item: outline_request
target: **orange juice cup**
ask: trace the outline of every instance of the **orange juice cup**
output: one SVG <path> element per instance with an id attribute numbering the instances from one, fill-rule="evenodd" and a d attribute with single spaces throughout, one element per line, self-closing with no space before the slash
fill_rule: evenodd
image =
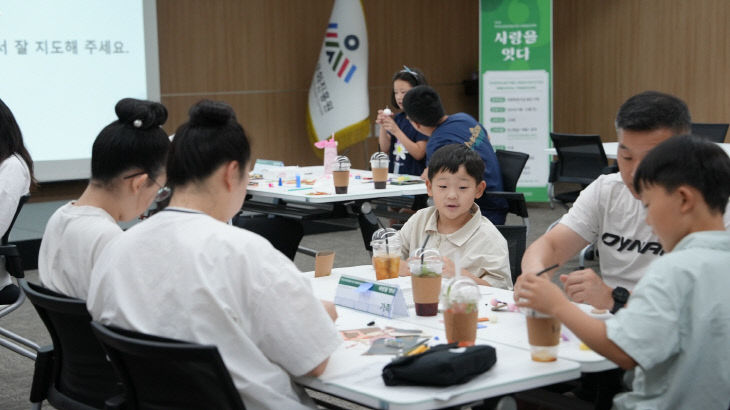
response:
<path id="1" fill-rule="evenodd" d="M 377 280 L 396 278 L 399 276 L 400 260 L 401 255 L 400 250 L 401 245 L 398 237 L 390 237 L 386 239 L 376 239 L 371 242 L 373 253 L 373 263 L 375 270 Z"/>

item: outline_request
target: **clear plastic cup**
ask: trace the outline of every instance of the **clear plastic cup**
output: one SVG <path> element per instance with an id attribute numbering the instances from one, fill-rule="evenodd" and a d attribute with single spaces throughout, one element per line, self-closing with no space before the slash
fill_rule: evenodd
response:
<path id="1" fill-rule="evenodd" d="M 439 296 L 441 292 L 442 274 L 443 262 L 438 251 L 434 249 L 423 250 L 419 248 L 408 262 L 409 270 L 411 274 L 412 287 L 416 313 L 419 316 L 435 316 L 438 312 Z"/>
<path id="2" fill-rule="evenodd" d="M 526 317 L 528 339 L 530 346 L 532 360 L 540 362 L 550 362 L 556 360 L 560 341 L 561 327 L 561 322 L 556 318 L 536 311 L 532 309 L 527 308 L 522 310 Z"/>
<path id="3" fill-rule="evenodd" d="M 371 156 L 370 161 L 374 184 L 375 189 L 385 189 L 387 184 L 388 175 L 389 159 L 387 154 L 383 152 L 376 152 Z"/>
<path id="4" fill-rule="evenodd" d="M 334 185 L 336 194 L 346 194 L 348 190 L 349 180 L 349 172 L 351 167 L 351 163 L 348 157 L 344 156 L 338 156 L 335 161 L 333 165 L 332 172 Z"/>
<path id="5" fill-rule="evenodd" d="M 478 306 L 481 295 L 477 284 L 471 279 L 467 277 L 456 275 L 444 288 L 444 293 L 443 297 L 444 305 L 444 321 L 446 336 L 449 343 L 457 343 L 461 346 L 470 346 L 475 344 L 478 314 Z"/>

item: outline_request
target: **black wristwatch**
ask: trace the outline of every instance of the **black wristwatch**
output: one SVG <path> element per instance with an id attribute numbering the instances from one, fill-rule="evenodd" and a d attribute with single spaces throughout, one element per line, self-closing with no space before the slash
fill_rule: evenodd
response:
<path id="1" fill-rule="evenodd" d="M 615 314 L 619 310 L 624 307 L 627 302 L 630 295 L 629 291 L 624 288 L 619 286 L 613 289 L 612 293 L 612 297 L 614 301 L 614 305 L 610 312 L 610 313 Z"/>

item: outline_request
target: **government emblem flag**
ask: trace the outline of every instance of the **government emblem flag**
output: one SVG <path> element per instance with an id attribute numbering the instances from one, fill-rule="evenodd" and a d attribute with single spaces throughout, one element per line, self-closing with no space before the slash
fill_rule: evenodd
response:
<path id="1" fill-rule="evenodd" d="M 309 93 L 307 113 L 307 126 L 310 139 L 312 143 L 329 138 L 334 133 L 340 150 L 367 138 L 370 132 L 368 91 L 367 87 L 368 73 L 368 42 L 363 7 L 360 0 L 335 0 L 331 16 L 328 23 L 323 43 L 315 69 Z M 319 154 L 322 150 L 314 150 Z"/>

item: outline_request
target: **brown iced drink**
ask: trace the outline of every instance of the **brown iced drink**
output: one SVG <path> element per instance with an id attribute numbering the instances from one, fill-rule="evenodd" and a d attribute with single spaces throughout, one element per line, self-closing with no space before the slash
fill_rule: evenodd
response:
<path id="1" fill-rule="evenodd" d="M 375 189 L 385 189 L 387 184 L 388 174 L 388 170 L 387 166 L 384 168 L 372 168 L 372 172 L 374 184 Z"/>
<path id="2" fill-rule="evenodd" d="M 467 313 L 463 312 L 457 312 L 451 309 L 447 309 L 444 313 L 444 320 L 446 336 L 449 343 L 453 343 L 458 342 L 459 346 L 470 346 L 474 345 L 476 336 L 478 313 L 476 308 Z"/>
<path id="3" fill-rule="evenodd" d="M 385 189 L 388 177 L 389 160 L 388 155 L 383 152 L 376 152 L 371 156 L 370 161 L 374 184 L 375 189 Z"/>
<path id="4" fill-rule="evenodd" d="M 346 194 L 348 190 L 349 180 L 349 170 L 345 170 L 339 171 L 334 169 L 332 173 L 333 174 L 333 178 L 335 190 L 335 194 Z"/>
<path id="5" fill-rule="evenodd" d="M 557 347 L 560 341 L 561 325 L 560 321 L 556 318 L 552 317 L 534 316 L 527 313 L 526 318 L 527 324 L 528 340 L 531 347 L 531 356 L 534 361 L 544 362 L 555 361 L 557 358 Z"/>
<path id="6" fill-rule="evenodd" d="M 417 316 L 435 316 L 438 312 L 439 296 L 441 289 L 441 275 L 433 276 L 429 277 L 425 276 L 411 275 L 414 302 Z"/>
<path id="7" fill-rule="evenodd" d="M 386 254 L 382 255 L 377 255 L 373 256 L 373 263 L 377 280 L 389 279 L 398 277 L 400 264 L 400 256 L 395 254 Z"/>

